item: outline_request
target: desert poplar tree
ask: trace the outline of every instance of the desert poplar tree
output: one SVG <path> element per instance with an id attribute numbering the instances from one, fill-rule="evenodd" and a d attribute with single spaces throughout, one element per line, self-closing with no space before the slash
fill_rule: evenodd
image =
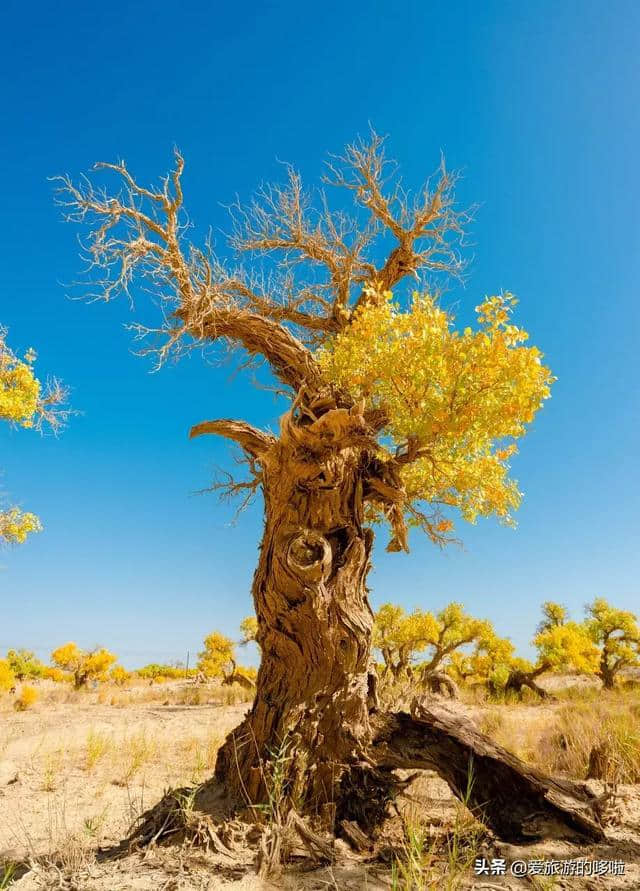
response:
<path id="1" fill-rule="evenodd" d="M 597 673 L 606 689 L 614 689 L 616 680 L 623 669 L 640 666 L 640 627 L 636 615 L 629 611 L 622 610 L 612 606 L 603 598 L 597 598 L 586 607 L 587 616 L 585 626 L 591 639 L 597 647 L 599 653 Z"/>
<path id="2" fill-rule="evenodd" d="M 438 765 L 457 793 L 467 788 L 470 741 L 451 743 L 456 756 L 430 746 L 427 720 L 377 711 L 371 654 L 373 618 L 366 587 L 376 525 L 388 526 L 387 551 L 408 552 L 410 526 L 422 531 L 438 546 L 453 540 L 455 516 L 471 522 L 490 515 L 509 525 L 521 496 L 509 473 L 509 458 L 550 392 L 553 376 L 512 316 L 517 301 L 509 292 L 487 297 L 477 305 L 477 325 L 460 330 L 425 282 L 461 277 L 464 268 L 461 241 L 470 215 L 454 203 L 455 178 L 443 165 L 413 197 L 403 190 L 395 166 L 386 161 L 383 140 L 374 135 L 350 146 L 327 166 L 323 189 L 307 192 L 297 171 L 287 166 L 285 184 L 262 188 L 248 206 L 234 206 L 228 252 L 190 242 L 183 202 L 183 158 L 177 153 L 172 172 L 157 186 L 141 185 L 123 162 L 98 164 L 95 175 L 78 182 L 62 177 L 59 198 L 68 220 L 82 224 L 90 281 L 86 296 L 109 301 L 120 293 L 137 301 L 149 293 L 160 308 L 157 326 L 137 322 L 135 331 L 160 364 L 189 351 L 225 347 L 268 366 L 289 403 L 276 432 L 256 428 L 244 418 L 203 420 L 193 426 L 190 436 L 218 435 L 241 447 L 249 477 L 229 483 L 230 492 L 262 493 L 266 519 L 252 591 L 261 659 L 253 708 L 219 751 L 215 775 L 238 804 L 265 802 L 270 759 L 286 745 L 283 806 L 319 816 L 335 829 L 351 818 L 370 825 L 382 816 L 394 789 L 394 768 Z M 517 835 L 528 807 L 526 767 L 499 756 L 484 759 L 484 776 L 476 776 L 473 792 L 498 832 Z M 504 771 L 518 777 L 521 806 L 505 808 Z M 593 830 L 588 804 L 570 819 Z M 340 210 L 331 209 L 330 191 L 341 192 Z"/>

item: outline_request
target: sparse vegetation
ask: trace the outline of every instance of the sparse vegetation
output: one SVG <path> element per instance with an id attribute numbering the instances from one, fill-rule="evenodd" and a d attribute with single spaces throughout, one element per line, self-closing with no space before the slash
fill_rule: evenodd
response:
<path id="1" fill-rule="evenodd" d="M 39 700 L 39 691 L 34 687 L 27 684 L 22 684 L 20 691 L 14 702 L 14 708 L 19 711 L 24 711 L 32 707 Z"/>
<path id="2" fill-rule="evenodd" d="M 87 736 L 86 749 L 86 770 L 92 770 L 95 766 L 105 755 L 110 749 L 112 745 L 112 738 L 91 728 Z"/>

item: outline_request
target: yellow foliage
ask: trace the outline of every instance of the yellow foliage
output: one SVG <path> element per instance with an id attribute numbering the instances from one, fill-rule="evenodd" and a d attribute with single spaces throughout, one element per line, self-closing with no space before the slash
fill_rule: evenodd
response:
<path id="1" fill-rule="evenodd" d="M 33 419 L 38 410 L 39 406 L 41 387 L 39 380 L 35 377 L 32 366 L 36 357 L 34 351 L 29 349 L 23 361 L 19 359 L 9 348 L 6 343 L 6 331 L 0 327 L 0 419 L 25 427 L 33 427 Z"/>
<path id="2" fill-rule="evenodd" d="M 17 679 L 21 680 L 37 678 L 42 676 L 44 667 L 36 657 L 34 653 L 25 649 L 13 650 L 15 649 L 8 649 L 6 657 Z"/>
<path id="3" fill-rule="evenodd" d="M 14 708 L 19 711 L 23 711 L 29 709 L 38 700 L 39 696 L 38 690 L 34 687 L 23 683 L 20 693 L 14 703 Z"/>
<path id="4" fill-rule="evenodd" d="M 240 628 L 242 635 L 241 643 L 245 644 L 251 641 L 255 641 L 258 630 L 258 624 L 256 616 L 252 615 L 243 619 L 240 624 Z"/>
<path id="5" fill-rule="evenodd" d="M 478 516 L 497 515 L 503 522 L 512 523 L 511 511 L 518 506 L 521 496 L 516 484 L 508 478 L 508 459 L 516 452 L 515 440 L 522 436 L 549 393 L 554 378 L 542 362 L 538 348 L 522 346 L 528 334 L 509 322 L 516 299 L 509 293 L 488 298 L 477 308 L 478 330 L 454 331 L 451 318 L 430 295 L 414 294 L 410 307 L 403 309 L 390 293 L 369 290 L 370 300 L 356 311 L 350 325 L 315 353 L 326 377 L 372 407 L 384 409 L 389 421 L 384 432 L 396 449 L 412 442 L 419 456 L 404 466 L 403 479 L 410 501 L 457 508 L 464 519 L 473 523 Z M 409 522 L 418 523 L 437 541 L 451 531 L 451 520 L 439 518 L 426 522 L 422 515 L 418 521 L 409 508 Z"/>
<path id="6" fill-rule="evenodd" d="M 8 509 L 0 511 L 0 540 L 10 544 L 20 544 L 24 542 L 30 533 L 41 531 L 41 524 L 37 516 L 29 512 L 24 512 L 15 507 L 12 507 Z"/>
<path id="7" fill-rule="evenodd" d="M 233 641 L 215 630 L 204 639 L 204 651 L 199 653 L 198 669 L 208 677 L 223 677 L 234 666 L 234 648 Z"/>
<path id="8" fill-rule="evenodd" d="M 494 633 L 489 633 L 477 641 L 471 654 L 451 660 L 455 675 L 457 673 L 461 680 L 471 677 L 476 681 L 498 687 L 504 686 L 514 662 L 514 647 L 510 640 L 500 637 Z"/>
<path id="9" fill-rule="evenodd" d="M 538 665 L 554 671 L 571 670 L 582 673 L 592 674 L 598 670 L 599 656 L 598 649 L 590 639 L 584 626 L 574 622 L 568 622 L 558 625 L 551 625 L 538 633 L 533 642 L 539 653 Z"/>
<path id="10" fill-rule="evenodd" d="M 5 659 L 0 659 L 0 692 L 9 690 L 13 688 L 15 684 L 15 676 L 8 661 Z"/>
<path id="11" fill-rule="evenodd" d="M 640 628 L 636 616 L 631 612 L 612 607 L 604 598 L 597 598 L 587 608 L 586 630 L 590 638 L 598 649 L 600 664 L 600 675 L 607 686 L 612 686 L 614 678 L 621 669 L 640 665 Z"/>
<path id="12" fill-rule="evenodd" d="M 72 675 L 63 671 L 59 668 L 51 666 L 43 666 L 41 674 L 42 678 L 51 680 L 57 683 L 70 682 L 73 680 Z"/>
<path id="13" fill-rule="evenodd" d="M 136 676 L 152 680 L 161 676 L 164 680 L 173 679 L 179 679 L 187 677 L 192 677 L 194 674 L 194 669 L 187 669 L 178 665 L 171 665 L 154 663 L 150 663 L 135 671 Z"/>
<path id="14" fill-rule="evenodd" d="M 90 680 L 99 680 L 105 677 L 109 669 L 116 661 L 116 656 L 104 648 L 87 651 L 81 649 L 73 642 L 69 642 L 53 651 L 51 655 L 52 662 L 58 667 L 73 674 L 75 687 L 81 687 Z"/>
<path id="15" fill-rule="evenodd" d="M 384 604 L 376 614 L 374 626 L 373 645 L 380 650 L 387 666 L 396 674 L 409 666 L 415 655 L 429 649 L 429 658 L 419 667 L 426 671 L 432 671 L 444 660 L 450 660 L 453 654 L 462 647 L 493 635 L 493 629 L 488 621 L 476 619 L 465 613 L 462 604 L 453 602 L 436 614 L 417 609 L 408 615 L 401 607 L 389 603 Z"/>
<path id="16" fill-rule="evenodd" d="M 125 686 L 131 678 L 131 673 L 126 670 L 122 665 L 116 665 L 111 668 L 109 675 L 110 679 L 118 686 Z"/>
<path id="17" fill-rule="evenodd" d="M 568 611 L 564 606 L 551 601 L 545 601 L 542 605 L 543 618 L 538 627 L 538 631 L 543 631 L 555 626 L 562 625 L 567 621 Z"/>

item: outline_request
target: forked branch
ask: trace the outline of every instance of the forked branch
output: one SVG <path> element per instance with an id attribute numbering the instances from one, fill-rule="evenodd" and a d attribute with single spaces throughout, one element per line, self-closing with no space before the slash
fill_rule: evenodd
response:
<path id="1" fill-rule="evenodd" d="M 95 165 L 117 174 L 126 187 L 115 195 L 96 188 L 88 178 L 76 185 L 67 177 L 59 177 L 58 203 L 64 207 L 67 220 L 89 224 L 89 232 L 83 244 L 91 283 L 88 298 L 108 300 L 120 293 L 128 294 L 135 279 L 142 279 L 161 305 L 164 319 L 162 328 L 150 329 L 142 325 L 134 326 L 140 336 L 154 335 L 162 338 L 155 350 L 159 364 L 173 352 L 219 340 L 241 345 L 252 355 L 265 356 L 281 381 L 297 390 L 304 380 L 314 380 L 318 374 L 312 355 L 305 346 L 282 322 L 304 322 L 297 305 L 282 305 L 260 290 L 239 270 L 229 272 L 214 256 L 208 244 L 203 251 L 188 243 L 184 236 L 188 224 L 183 217 L 181 178 L 184 166 L 183 158 L 177 152 L 175 168 L 157 191 L 140 186 L 123 163 Z"/>

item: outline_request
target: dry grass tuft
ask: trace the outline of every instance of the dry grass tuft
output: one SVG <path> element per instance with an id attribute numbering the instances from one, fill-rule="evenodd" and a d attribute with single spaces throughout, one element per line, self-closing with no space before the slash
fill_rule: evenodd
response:
<path id="1" fill-rule="evenodd" d="M 93 729 L 90 729 L 87 736 L 85 766 L 88 771 L 92 770 L 101 759 L 102 759 L 112 746 L 112 738 L 106 734 L 98 732 Z"/>
<path id="2" fill-rule="evenodd" d="M 607 782 L 631 784 L 640 782 L 640 696 L 627 694 L 612 693 L 608 695 L 601 695 L 596 702 L 576 703 L 562 708 L 558 713 L 555 722 L 540 739 L 540 761 L 552 772 L 562 772 L 574 777 L 584 778 L 590 775 Z"/>

